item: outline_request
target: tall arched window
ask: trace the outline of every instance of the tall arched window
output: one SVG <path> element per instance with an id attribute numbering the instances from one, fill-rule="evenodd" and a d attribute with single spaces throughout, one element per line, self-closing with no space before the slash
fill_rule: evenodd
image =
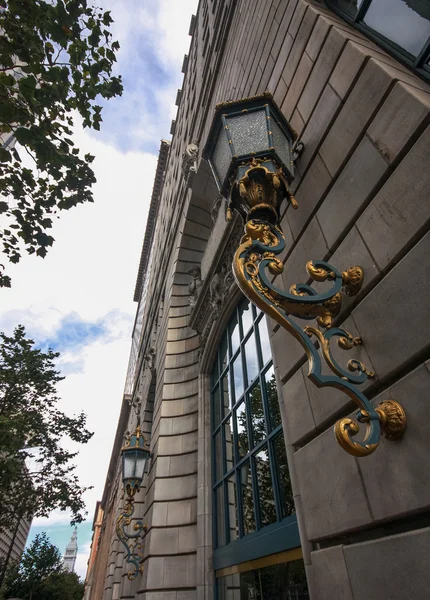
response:
<path id="1" fill-rule="evenodd" d="M 214 566 L 221 580 L 227 566 L 231 572 L 232 565 L 252 561 L 264 556 L 295 550 L 289 559 L 301 557 L 300 543 L 287 461 L 268 332 L 265 315 L 247 301 L 243 301 L 235 310 L 223 336 L 212 371 L 211 385 L 213 482 Z M 307 598 L 306 583 L 302 561 L 295 561 L 295 570 L 301 574 L 299 598 Z M 285 588 L 285 572 L 281 578 Z M 229 597 L 219 591 L 219 597 Z M 234 584 L 230 589 L 238 589 Z M 262 581 L 261 573 L 257 580 Z"/>

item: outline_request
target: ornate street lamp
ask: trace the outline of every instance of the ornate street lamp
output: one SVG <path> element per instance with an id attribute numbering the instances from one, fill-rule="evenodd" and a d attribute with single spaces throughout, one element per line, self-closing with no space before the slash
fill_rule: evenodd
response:
<path id="1" fill-rule="evenodd" d="M 309 261 L 305 267 L 311 279 L 318 282 L 331 282 L 331 290 L 319 293 L 310 285 L 298 283 L 285 292 L 272 283 L 267 272 L 275 276 L 283 272 L 284 265 L 278 257 L 285 249 L 285 238 L 280 225 L 280 205 L 286 198 L 296 210 L 298 206 L 288 186 L 294 178 L 294 163 L 304 146 L 296 144 L 297 135 L 286 120 L 268 92 L 260 96 L 218 104 L 203 156 L 209 162 L 220 193 L 227 199 L 227 219 L 231 218 L 232 209 L 239 211 L 245 222 L 245 233 L 233 259 L 233 272 L 240 289 L 252 302 L 281 325 L 301 343 L 309 359 L 308 377 L 319 387 L 334 387 L 346 393 L 359 407 L 356 419 L 344 418 L 337 422 L 334 429 L 337 442 L 350 454 L 360 457 L 371 454 L 379 444 L 381 433 L 388 439 L 397 439 L 402 435 L 406 425 L 405 412 L 400 404 L 392 400 L 383 401 L 376 408 L 356 386 L 374 376 L 359 360 L 349 360 L 346 369 L 339 365 L 331 353 L 330 343 L 334 338 L 342 349 L 349 350 L 361 343 L 361 339 L 353 336 L 343 328 L 333 326 L 333 321 L 340 311 L 343 293 L 349 296 L 357 294 L 362 284 L 363 270 L 357 265 L 342 273 L 325 261 Z M 316 319 L 319 328 L 308 326 L 302 329 L 290 316 L 308 320 Z M 353 438 L 359 431 L 359 423 L 366 423 L 366 431 L 363 442 Z M 333 374 L 327 375 L 322 373 L 323 364 L 320 353 L 314 341 L 318 340 L 322 356 Z"/>
<path id="2" fill-rule="evenodd" d="M 140 426 L 138 426 L 135 432 L 125 440 L 124 445 L 121 450 L 122 460 L 123 484 L 126 497 L 123 512 L 117 519 L 116 528 L 116 532 L 118 537 L 125 547 L 127 551 L 126 562 L 134 565 L 134 570 L 129 571 L 127 575 L 128 579 L 132 580 L 136 578 L 137 574 L 143 572 L 143 567 L 141 563 L 143 559 L 143 545 L 139 540 L 143 532 L 147 532 L 147 526 L 140 520 L 136 521 L 133 528 L 136 533 L 129 534 L 125 531 L 125 527 L 129 526 L 131 522 L 131 518 L 134 512 L 134 498 L 139 489 L 142 482 L 148 460 L 151 456 L 148 444 L 140 430 Z M 132 543 L 127 542 L 131 539 Z"/>

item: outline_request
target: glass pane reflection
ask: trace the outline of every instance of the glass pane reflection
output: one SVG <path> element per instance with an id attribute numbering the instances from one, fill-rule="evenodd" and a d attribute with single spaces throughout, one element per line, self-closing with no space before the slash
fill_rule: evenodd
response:
<path id="1" fill-rule="evenodd" d="M 256 529 L 254 509 L 254 504 L 252 490 L 252 479 L 249 459 L 241 468 L 239 471 L 241 491 L 241 498 L 243 517 L 243 527 L 245 535 L 251 533 Z"/>
<path id="2" fill-rule="evenodd" d="M 229 410 L 230 405 L 229 384 L 229 372 L 227 371 L 224 376 L 222 380 L 222 388 L 223 400 L 221 408 L 222 415 L 227 414 Z"/>
<path id="3" fill-rule="evenodd" d="M 227 337 L 224 335 L 221 345 L 220 352 L 220 356 L 221 370 L 222 372 L 227 365 L 228 359 L 228 348 Z"/>
<path id="4" fill-rule="evenodd" d="M 272 478 L 271 473 L 268 450 L 266 444 L 260 452 L 255 456 L 255 464 L 258 486 L 258 491 L 260 514 L 260 518 L 261 526 L 265 526 L 275 522 L 277 520 Z"/>
<path id="5" fill-rule="evenodd" d="M 286 454 L 285 444 L 283 434 L 277 436 L 274 442 L 275 459 L 277 475 L 279 484 L 279 489 L 281 501 L 281 507 L 282 517 L 285 517 L 295 513 L 295 509 L 292 489 L 289 471 Z"/>
<path id="6" fill-rule="evenodd" d="M 247 336 L 246 335 L 252 325 L 253 320 L 252 309 L 252 305 L 248 302 L 241 305 L 240 312 L 242 322 L 242 326 L 243 336 Z"/>
<path id="7" fill-rule="evenodd" d="M 218 600 L 309 600 L 309 596 L 303 560 L 296 560 L 291 562 L 267 566 L 263 568 L 230 575 L 217 579 Z"/>
<path id="8" fill-rule="evenodd" d="M 235 315 L 230 325 L 231 350 L 233 356 L 239 345 L 240 341 L 240 337 L 239 324 L 237 318 L 237 316 Z"/>
<path id="9" fill-rule="evenodd" d="M 216 489 L 216 507 L 217 529 L 217 540 L 218 546 L 222 546 L 226 544 L 225 529 L 225 511 L 224 496 L 223 492 L 224 488 L 223 484 Z"/>
<path id="10" fill-rule="evenodd" d="M 264 314 L 262 318 L 259 322 L 259 330 L 261 349 L 262 356 L 263 360 L 263 364 L 262 366 L 266 364 L 271 358 L 271 352 L 269 336 L 267 326 L 266 319 Z"/>
<path id="11" fill-rule="evenodd" d="M 224 425 L 225 436 L 226 456 L 226 473 L 234 466 L 235 459 L 234 461 L 233 444 L 233 428 L 232 419 L 230 416 Z"/>
<path id="12" fill-rule="evenodd" d="M 239 534 L 238 523 L 237 498 L 236 491 L 236 477 L 233 473 L 227 480 L 227 497 L 228 501 L 229 533 L 229 541 L 233 541 L 238 538 Z"/>
<path id="13" fill-rule="evenodd" d="M 240 353 L 233 362 L 233 375 L 235 398 L 235 402 L 237 402 L 243 394 L 244 390 L 243 372 L 242 365 L 242 357 Z"/>
<path id="14" fill-rule="evenodd" d="M 219 481 L 222 476 L 223 472 L 223 463 L 222 450 L 222 446 L 221 429 L 215 436 L 214 440 L 215 456 L 214 458 L 215 462 L 215 481 Z"/>
<path id="15" fill-rule="evenodd" d="M 247 381 L 248 385 L 256 378 L 259 372 L 259 369 L 257 353 L 255 342 L 255 337 L 252 333 L 245 345 L 245 354 L 247 374 Z"/>
<path id="16" fill-rule="evenodd" d="M 264 413 L 263 408 L 261 388 L 259 383 L 252 388 L 249 394 L 249 405 L 252 428 L 253 444 L 256 445 L 266 437 L 266 430 Z"/>
<path id="17" fill-rule="evenodd" d="M 276 384 L 276 381 L 273 366 L 265 373 L 265 379 L 266 393 L 269 410 L 271 427 L 272 430 L 281 424 L 281 419 L 279 403 Z"/>
<path id="18" fill-rule="evenodd" d="M 430 35 L 430 11 L 426 2 L 421 3 L 417 0 L 372 0 L 372 1 L 364 17 L 364 22 L 370 27 L 376 31 L 397 44 L 415 57 L 419 54 Z"/>
<path id="19" fill-rule="evenodd" d="M 249 438 L 248 427 L 246 417 L 246 411 L 245 402 L 242 402 L 236 410 L 237 437 L 237 444 L 239 459 L 243 457 L 248 453 L 249 449 Z"/>
<path id="20" fill-rule="evenodd" d="M 213 393 L 213 406 L 214 424 L 215 428 L 220 422 L 221 418 L 221 406 L 220 399 L 219 386 L 217 386 Z"/>

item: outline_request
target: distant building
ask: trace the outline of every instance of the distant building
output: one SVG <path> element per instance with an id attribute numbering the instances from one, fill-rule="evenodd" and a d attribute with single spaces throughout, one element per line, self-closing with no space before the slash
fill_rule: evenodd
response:
<path id="1" fill-rule="evenodd" d="M 12 562 L 20 560 L 23 551 L 26 543 L 31 524 L 30 520 L 22 518 L 15 525 L 15 527 L 8 530 L 4 530 L 0 532 L 0 573 L 5 571 L 8 565 Z"/>
<path id="2" fill-rule="evenodd" d="M 104 512 L 101 506 L 101 502 L 97 502 L 93 522 L 93 533 L 91 545 L 90 554 L 87 565 L 87 572 L 85 580 L 85 591 L 84 600 L 90 597 L 91 589 L 93 581 L 96 579 L 95 575 L 96 571 L 95 567 L 95 563 L 98 551 L 102 522 L 103 524 L 103 516 Z"/>
<path id="3" fill-rule="evenodd" d="M 74 570 L 77 554 L 78 547 L 77 544 L 77 526 L 75 528 L 70 541 L 66 548 L 65 554 L 63 558 L 64 566 L 69 572 L 73 572 Z"/>

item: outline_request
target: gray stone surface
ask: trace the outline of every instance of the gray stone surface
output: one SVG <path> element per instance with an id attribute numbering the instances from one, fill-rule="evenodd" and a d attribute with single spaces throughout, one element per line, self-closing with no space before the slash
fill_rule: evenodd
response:
<path id="1" fill-rule="evenodd" d="M 314 583 L 314 588 L 317 594 L 316 600 L 354 600 L 352 593 L 345 561 L 342 546 L 337 546 L 329 548 L 311 553 L 312 565 L 312 575 Z M 371 596 L 367 599 L 370 600 Z"/>
<path id="2" fill-rule="evenodd" d="M 369 136 L 389 164 L 394 161 L 417 129 L 428 115 L 430 110 L 430 94 L 400 82 L 394 87 L 381 108 L 370 125 L 368 131 Z"/>
<path id="3" fill-rule="evenodd" d="M 334 184 L 317 213 L 317 217 L 321 226 L 329 248 L 333 247 L 342 232 L 354 222 L 361 211 L 361 207 L 365 205 L 372 196 L 372 192 L 388 168 L 385 161 L 365 135 L 359 145 Z"/>
<path id="4" fill-rule="evenodd" d="M 341 103 L 340 99 L 333 89 L 330 85 L 326 85 L 317 104 L 316 108 L 312 114 L 311 118 L 306 122 L 306 126 L 300 138 L 304 145 L 304 150 L 298 161 L 298 167 L 302 172 L 306 169 L 313 157 Z M 299 107 L 297 110 L 303 120 Z"/>
<path id="5" fill-rule="evenodd" d="M 285 290 L 289 290 L 291 286 L 296 283 L 305 283 L 309 278 L 306 268 L 306 263 L 311 260 L 321 260 L 326 254 L 328 249 L 320 226 L 316 218 L 311 221 L 286 261 L 284 271 L 282 277 Z"/>
<path id="6" fill-rule="evenodd" d="M 341 30 L 332 27 L 321 50 L 317 60 L 299 102 L 298 107 L 303 119 L 308 120 L 328 80 L 343 46 L 346 41 L 345 36 Z"/>
<path id="7" fill-rule="evenodd" d="M 329 429 L 294 454 L 294 460 L 297 478 L 302 501 L 303 515 L 309 540 L 314 541 L 330 536 L 339 535 L 365 526 L 371 523 L 372 519 L 368 506 L 356 459 L 345 452 L 335 441 L 332 429 Z"/>
<path id="8" fill-rule="evenodd" d="M 325 19 L 323 15 L 319 15 L 313 29 L 311 37 L 307 45 L 305 50 L 308 55 L 312 61 L 316 60 L 329 31 L 330 23 Z"/>
<path id="9" fill-rule="evenodd" d="M 429 187 L 430 181 L 430 171 L 428 167 L 430 159 L 430 128 L 427 128 L 376 196 L 372 202 L 357 222 L 357 227 L 380 269 L 385 268 L 398 254 L 414 235 L 423 227 L 430 217 Z"/>
<path id="10" fill-rule="evenodd" d="M 319 155 L 316 155 L 308 171 L 302 181 L 295 195 L 299 205 L 299 210 L 291 211 L 288 218 L 291 230 L 295 238 L 297 237 L 304 227 L 306 222 L 317 205 L 328 186 L 331 179 L 329 174 L 324 164 Z"/>
<path id="11" fill-rule="evenodd" d="M 430 570 L 428 566 L 428 558 L 430 554 L 430 529 L 426 528 L 367 542 L 344 547 L 344 554 L 353 593 L 354 600 L 371 600 L 375 599 L 386 600 L 428 600 L 430 587 Z"/>
<path id="12" fill-rule="evenodd" d="M 341 271 L 345 271 L 354 266 L 360 266 L 364 272 L 362 287 L 356 296 L 347 296 L 343 293 L 342 300 L 341 314 L 345 309 L 349 309 L 353 304 L 357 304 L 360 298 L 366 294 L 370 286 L 374 284 L 376 278 L 381 275 L 359 232 L 355 226 L 349 232 L 334 254 L 327 261 Z"/>
<path id="13" fill-rule="evenodd" d="M 283 423 L 285 423 L 287 428 L 287 436 L 286 434 L 287 443 L 294 445 L 315 429 L 315 424 L 304 380 L 305 379 L 301 368 L 282 386 L 282 399 L 280 406 L 283 413 Z"/>
<path id="14" fill-rule="evenodd" d="M 383 439 L 376 452 L 359 463 L 374 518 L 382 520 L 406 515 L 415 511 L 430 511 L 430 475 L 428 465 L 428 459 L 430 451 L 430 404 L 429 400 L 430 380 L 430 373 L 426 366 L 422 365 L 379 395 L 374 401 L 375 406 L 380 402 L 387 399 L 394 399 L 401 403 L 407 414 L 407 428 L 402 439 L 394 442 Z"/>
<path id="15" fill-rule="evenodd" d="M 334 176 L 343 163 L 371 119 L 372 115 L 382 100 L 392 80 L 392 75 L 388 72 L 386 67 L 373 59 L 369 59 L 356 84 L 352 90 L 337 118 L 320 149 L 320 153 L 330 174 Z"/>
<path id="16" fill-rule="evenodd" d="M 350 40 L 345 46 L 333 71 L 330 78 L 330 84 L 339 96 L 341 99 L 345 98 L 349 91 L 354 80 L 368 57 L 368 49 Z"/>
<path id="17" fill-rule="evenodd" d="M 284 101 L 281 107 L 282 111 L 288 119 L 290 119 L 294 110 L 311 71 L 313 67 L 313 63 L 309 56 L 304 52 L 301 59 Z"/>
<path id="18" fill-rule="evenodd" d="M 368 353 L 380 379 L 386 378 L 392 372 L 402 366 L 415 355 L 429 345 L 428 325 L 430 318 L 430 305 L 427 300 L 430 293 L 427 261 L 430 254 L 430 232 L 405 256 L 405 257 L 372 291 L 353 312 L 354 321 L 365 344 Z"/>

